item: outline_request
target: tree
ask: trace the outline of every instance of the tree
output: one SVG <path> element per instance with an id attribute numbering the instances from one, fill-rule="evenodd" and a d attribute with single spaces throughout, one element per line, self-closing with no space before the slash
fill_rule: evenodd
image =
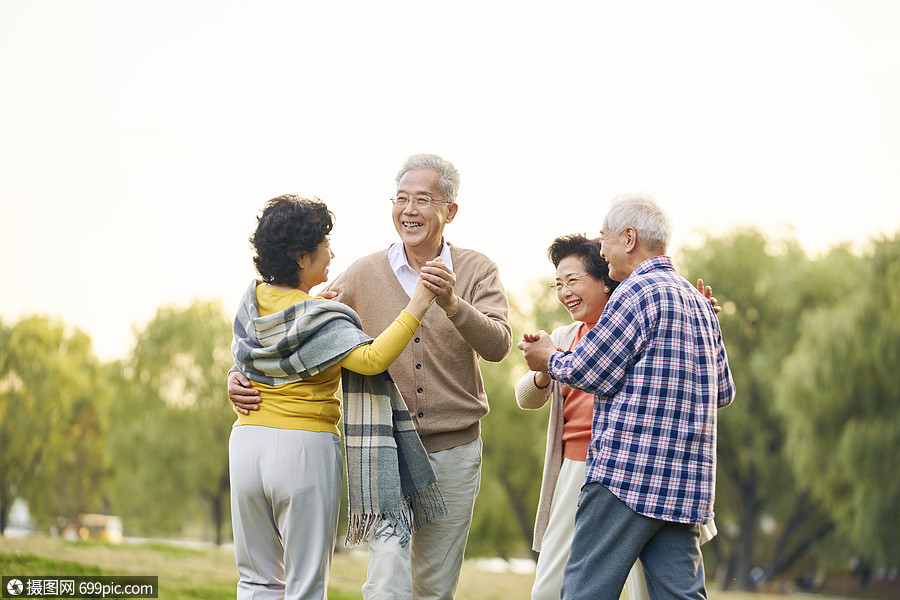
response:
<path id="1" fill-rule="evenodd" d="M 509 356 L 500 363 L 482 363 L 481 367 L 487 394 L 490 400 L 491 412 L 482 422 L 484 449 L 482 483 L 467 550 L 470 555 L 509 555 L 530 550 L 533 539 L 533 530 L 541 483 L 549 407 L 536 411 L 524 411 L 517 407 L 514 390 L 515 383 L 528 369 L 521 354 L 515 347 L 523 332 L 542 328 L 548 331 L 572 319 L 550 291 L 550 281 L 536 284 L 529 308 L 523 309 L 511 297 L 510 312 L 514 344 Z"/>
<path id="2" fill-rule="evenodd" d="M 900 556 L 895 536 L 900 522 L 900 483 L 893 460 L 900 445 L 900 336 L 900 235 L 875 242 L 873 254 L 852 270 L 836 269 L 844 295 L 839 303 L 810 313 L 803 321 L 797 345 L 785 361 L 775 399 L 788 431 L 786 450 L 796 477 L 808 480 L 812 496 L 826 507 L 842 537 L 865 560 L 896 564 Z M 837 266 L 847 262 L 846 252 L 833 252 L 826 261 Z"/>
<path id="3" fill-rule="evenodd" d="M 469 552 L 474 553 L 508 556 L 530 549 L 535 515 L 540 488 L 540 482 L 546 436 L 546 411 L 533 412 L 520 410 L 515 402 L 514 385 L 519 376 L 528 370 L 523 361 L 508 358 L 500 363 L 486 363 L 482 365 L 485 387 L 491 402 L 491 413 L 483 422 L 483 456 L 482 487 L 479 495 L 472 537 L 475 542 Z"/>
<path id="4" fill-rule="evenodd" d="M 143 529 L 150 531 L 170 531 L 183 528 L 198 507 L 207 515 L 217 544 L 221 544 L 229 513 L 228 437 L 235 415 L 229 409 L 224 383 L 225 374 L 232 363 L 230 351 L 231 327 L 219 304 L 198 301 L 186 308 L 164 307 L 140 334 L 131 360 L 120 366 L 123 375 L 118 382 L 119 393 L 110 406 L 111 418 L 116 424 L 110 435 L 111 454 L 116 456 L 115 470 L 117 486 L 116 501 Z"/>
<path id="5" fill-rule="evenodd" d="M 27 501 L 33 518 L 39 523 L 48 524 L 59 518 L 74 520 L 80 512 L 94 512 L 100 507 L 105 474 L 102 457 L 102 432 L 97 421 L 93 393 L 97 387 L 98 363 L 92 352 L 89 338 L 78 330 L 71 331 L 60 322 L 42 317 L 28 317 L 8 328 L 0 326 L 0 465 L 0 533 L 4 532 L 11 502 L 17 496 Z"/>
<path id="6" fill-rule="evenodd" d="M 64 516 L 73 522 L 80 513 L 105 512 L 106 505 L 104 495 L 108 478 L 107 464 L 104 460 L 105 432 L 101 425 L 94 400 L 86 397 L 90 389 L 97 390 L 93 385 L 82 389 L 80 396 L 70 408 L 68 419 L 62 425 L 60 448 L 64 451 L 56 458 L 59 464 L 55 478 L 54 493 L 46 497 L 46 513 Z"/>
<path id="7" fill-rule="evenodd" d="M 804 480 L 795 478 L 785 455 L 785 421 L 772 403 L 782 362 L 794 346 L 802 314 L 809 306 L 827 305 L 835 300 L 832 272 L 809 260 L 793 240 L 769 241 L 760 232 L 748 228 L 721 238 L 709 238 L 698 248 L 685 250 L 682 259 L 690 278 L 702 277 L 713 285 L 723 308 L 719 317 L 736 387 L 735 403 L 719 412 L 718 475 L 716 510 L 720 534 L 704 551 L 721 558 L 718 578 L 724 588 L 736 579 L 739 589 L 751 589 L 750 571 L 755 565 L 770 564 L 769 577 L 790 566 L 784 560 L 790 553 L 786 546 L 788 534 L 794 547 L 802 547 L 827 534 L 829 529 Z M 776 539 L 760 538 L 762 521 L 775 522 Z M 807 498 L 806 503 L 798 503 L 797 498 Z M 779 564 L 772 564 L 777 555 Z"/>

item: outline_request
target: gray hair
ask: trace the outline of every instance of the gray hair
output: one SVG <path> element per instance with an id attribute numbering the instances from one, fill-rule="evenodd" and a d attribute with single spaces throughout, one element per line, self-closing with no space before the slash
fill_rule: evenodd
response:
<path id="1" fill-rule="evenodd" d="M 439 188 L 445 200 L 451 203 L 455 203 L 460 183 L 460 176 L 458 171 L 452 163 L 434 154 L 416 154 L 407 158 L 397 175 L 395 179 L 398 186 L 403 176 L 410 170 L 425 168 L 437 171 L 440 175 Z"/>
<path id="2" fill-rule="evenodd" d="M 605 219 L 605 226 L 617 234 L 632 226 L 637 231 L 639 238 L 653 245 L 660 245 L 664 252 L 671 237 L 673 228 L 670 217 L 661 207 L 657 199 L 648 193 L 630 193 L 620 195 L 614 198 L 610 209 Z"/>

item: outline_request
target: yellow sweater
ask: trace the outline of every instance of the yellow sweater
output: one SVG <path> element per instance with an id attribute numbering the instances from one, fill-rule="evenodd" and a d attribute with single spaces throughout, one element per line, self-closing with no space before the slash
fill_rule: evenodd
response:
<path id="1" fill-rule="evenodd" d="M 285 429 L 292 429 L 339 434 L 337 424 L 341 417 L 340 401 L 338 394 L 342 367 L 366 375 L 381 373 L 393 363 L 408 344 L 420 323 L 409 311 L 403 310 L 390 326 L 371 343 L 358 347 L 349 353 L 341 362 L 326 369 L 312 377 L 292 383 L 274 386 L 254 382 L 252 386 L 260 391 L 260 409 L 245 415 L 239 413 L 235 425 L 257 425 Z M 300 302 L 312 299 L 310 295 L 300 290 L 279 290 L 260 283 L 256 289 L 258 311 L 260 316 L 276 313 Z"/>

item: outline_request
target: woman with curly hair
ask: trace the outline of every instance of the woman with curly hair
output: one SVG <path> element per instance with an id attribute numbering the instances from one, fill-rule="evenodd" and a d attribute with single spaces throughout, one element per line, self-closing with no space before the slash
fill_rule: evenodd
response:
<path id="1" fill-rule="evenodd" d="M 374 340 L 362 332 L 355 312 L 340 303 L 311 296 L 310 289 L 326 281 L 332 256 L 329 239 L 334 217 L 323 202 L 285 194 L 266 203 L 250 242 L 260 280 L 253 281 L 244 296 L 234 324 L 233 367 L 251 379 L 260 393 L 260 409 L 246 415 L 239 413 L 229 441 L 232 512 L 236 561 L 240 576 L 236 597 L 259 599 L 278 598 L 315 599 L 325 598 L 338 520 L 343 469 L 338 424 L 343 412 L 337 393 L 343 376 L 344 405 L 351 495 L 351 525 L 359 536 L 376 516 L 393 514 L 399 529 L 414 529 L 423 504 L 427 520 L 441 515 L 442 506 L 425 453 L 411 423 L 393 422 L 407 412 L 396 390 L 386 370 L 407 345 L 434 297 L 420 280 L 409 303 L 389 328 Z"/>

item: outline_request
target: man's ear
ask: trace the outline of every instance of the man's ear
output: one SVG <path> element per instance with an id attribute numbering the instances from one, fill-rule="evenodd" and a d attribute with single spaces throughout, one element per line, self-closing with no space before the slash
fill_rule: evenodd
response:
<path id="1" fill-rule="evenodd" d="M 446 220 L 447 223 L 451 222 L 455 217 L 458 210 L 458 206 L 455 202 L 449 207 L 448 214 Z"/>
<path id="2" fill-rule="evenodd" d="M 624 230 L 623 234 L 625 237 L 625 251 L 630 253 L 634 251 L 637 247 L 638 238 L 636 230 L 632 227 L 628 227 Z"/>

